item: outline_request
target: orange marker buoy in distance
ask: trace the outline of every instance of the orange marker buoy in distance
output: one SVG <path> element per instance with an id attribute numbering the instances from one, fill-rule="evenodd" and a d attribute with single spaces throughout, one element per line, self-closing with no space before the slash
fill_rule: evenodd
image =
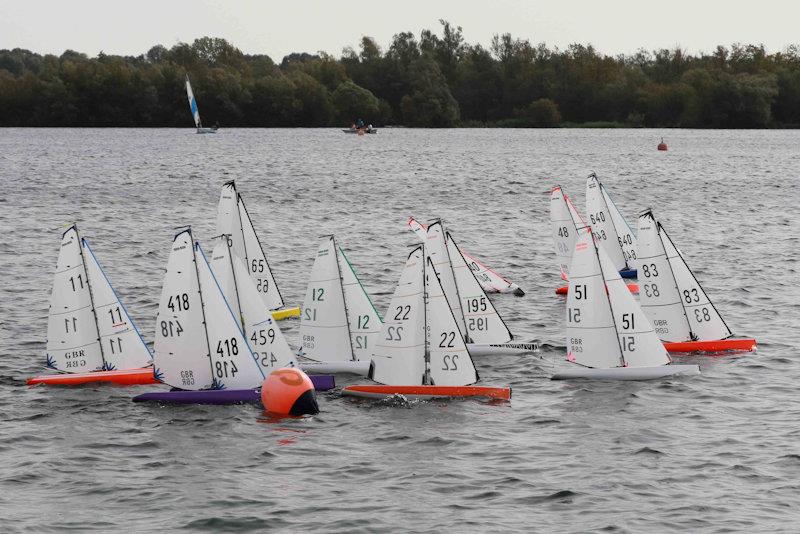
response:
<path id="1" fill-rule="evenodd" d="M 315 414 L 319 412 L 314 386 L 309 377 L 301 369 L 287 367 L 275 370 L 263 381 L 261 392 L 261 399 L 266 411 L 272 413 L 280 415 L 292 415 L 296 416 L 310 414 Z"/>
<path id="2" fill-rule="evenodd" d="M 662 136 L 661 141 L 656 148 L 660 151 L 667 151 L 668 148 L 666 143 L 664 141 Z"/>

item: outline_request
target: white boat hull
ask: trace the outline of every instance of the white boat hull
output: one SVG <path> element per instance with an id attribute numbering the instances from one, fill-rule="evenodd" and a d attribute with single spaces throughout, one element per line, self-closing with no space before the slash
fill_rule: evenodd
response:
<path id="1" fill-rule="evenodd" d="M 303 361 L 298 363 L 300 367 L 304 372 L 318 374 L 352 374 L 362 376 L 368 376 L 371 361 Z"/>
<path id="2" fill-rule="evenodd" d="M 585 379 L 596 380 L 645 380 L 658 379 L 673 376 L 691 376 L 700 374 L 700 369 L 698 365 L 663 365 L 665 366 L 645 367 L 592 368 L 582 367 L 561 371 L 553 375 L 550 379 L 557 380 Z"/>
<path id="3" fill-rule="evenodd" d="M 468 343 L 467 348 L 471 356 L 476 357 L 503 355 L 529 354 L 538 352 L 539 348 L 538 343 L 530 341 L 509 341 L 511 342 L 496 344 L 474 344 Z"/>
<path id="4" fill-rule="evenodd" d="M 214 133 L 218 132 L 216 128 L 212 128 L 200 127 L 202 128 L 197 128 L 196 134 L 203 134 Z"/>

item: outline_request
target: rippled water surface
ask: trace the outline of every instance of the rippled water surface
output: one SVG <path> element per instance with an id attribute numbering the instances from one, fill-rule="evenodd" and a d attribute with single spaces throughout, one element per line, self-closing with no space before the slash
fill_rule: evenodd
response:
<path id="1" fill-rule="evenodd" d="M 800 367 L 796 350 L 800 311 L 797 206 L 800 202 L 800 132 L 668 131 L 669 152 L 654 150 L 662 132 L 643 130 L 382 130 L 377 136 L 348 136 L 332 130 L 232 130 L 199 137 L 190 130 L 0 130 L 0 384 L 0 530 L 38 532 L 71 528 L 81 531 L 229 530 L 274 527 L 294 531 L 652 531 L 796 531 L 800 516 Z M 63 225 L 76 220 L 146 338 L 152 340 L 158 297 L 174 227 L 191 224 L 203 243 L 212 235 L 220 184 L 235 178 L 265 245 L 284 298 L 299 305 L 320 235 L 335 233 L 380 309 L 385 309 L 414 236 L 404 226 L 407 217 L 443 217 L 463 247 L 527 290 L 525 297 L 491 297 L 514 331 L 533 333 L 544 345 L 541 357 L 498 356 L 476 360 L 483 384 L 513 386 L 510 404 L 469 400 L 402 405 L 356 401 L 333 392 L 320 394 L 321 414 L 301 420 L 270 420 L 256 406 L 180 407 L 134 405 L 129 398 L 154 387 L 27 388 L 23 380 L 43 367 L 49 291 Z M 548 376 L 565 362 L 563 298 L 552 293 L 559 282 L 549 230 L 548 190 L 559 182 L 583 210 L 585 176 L 594 169 L 631 222 L 641 209 L 652 205 L 733 330 L 760 340 L 757 354 L 680 358 L 702 366 L 701 377 L 638 383 L 552 383 Z M 290 341 L 296 342 L 297 321 L 284 321 Z"/>

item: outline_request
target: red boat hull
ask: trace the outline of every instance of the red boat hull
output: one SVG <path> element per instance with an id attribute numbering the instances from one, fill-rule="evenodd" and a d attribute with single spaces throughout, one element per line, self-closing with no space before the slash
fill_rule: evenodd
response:
<path id="1" fill-rule="evenodd" d="M 154 379 L 153 368 L 107 371 L 101 371 L 85 373 L 43 375 L 27 379 L 27 385 L 33 385 L 42 384 L 51 385 L 72 386 L 98 382 L 111 383 L 119 385 L 129 385 L 152 384 L 159 383 Z"/>
<path id="2" fill-rule="evenodd" d="M 722 340 L 700 341 L 678 342 L 664 342 L 665 349 L 669 352 L 677 353 L 692 352 L 715 352 L 738 351 L 751 351 L 755 350 L 757 344 L 755 339 L 726 339 Z"/>

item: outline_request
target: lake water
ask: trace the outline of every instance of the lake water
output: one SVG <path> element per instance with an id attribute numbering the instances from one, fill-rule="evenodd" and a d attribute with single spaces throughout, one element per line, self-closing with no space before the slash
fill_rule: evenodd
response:
<path id="1" fill-rule="evenodd" d="M 202 136 L 187 130 L 0 129 L 0 274 L 0 516 L 3 532 L 87 531 L 243 530 L 273 527 L 289 531 L 361 532 L 400 531 L 797 531 L 800 514 L 800 359 L 796 350 L 800 311 L 799 240 L 800 131 L 504 130 L 444 130 L 385 129 L 373 136 L 342 135 L 338 130 L 233 130 Z M 202 243 L 210 243 L 221 183 L 234 178 L 254 219 L 284 298 L 299 306 L 321 234 L 335 233 L 380 309 L 385 311 L 414 235 L 405 228 L 406 217 L 444 218 L 461 246 L 521 286 L 527 295 L 491 297 L 513 331 L 531 333 L 544 345 L 540 357 L 499 356 L 475 359 L 483 384 L 513 386 L 510 404 L 471 400 L 403 404 L 356 401 L 333 392 L 319 394 L 321 414 L 300 420 L 268 419 L 257 406 L 177 407 L 132 404 L 131 397 L 155 387 L 26 388 L 24 378 L 42 372 L 50 287 L 63 227 L 76 220 L 148 342 L 152 340 L 160 288 L 175 227 L 191 224 Z M 701 377 L 637 383 L 550 382 L 549 376 L 565 362 L 564 300 L 552 292 L 559 283 L 549 226 L 549 188 L 560 183 L 583 212 L 585 177 L 594 170 L 631 222 L 644 207 L 652 206 L 734 332 L 759 339 L 759 352 L 717 357 L 681 357 L 680 362 L 701 364 Z M 292 343 L 297 344 L 297 320 L 280 323 Z M 660 135 L 666 135 L 669 152 L 656 152 Z"/>

